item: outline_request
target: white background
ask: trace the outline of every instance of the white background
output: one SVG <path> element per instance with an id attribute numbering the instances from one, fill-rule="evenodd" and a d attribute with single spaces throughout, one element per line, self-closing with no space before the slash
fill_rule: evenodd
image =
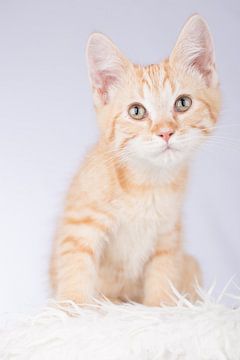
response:
<path id="1" fill-rule="evenodd" d="M 48 295 L 48 265 L 51 243 L 64 196 L 68 183 L 87 149 L 96 141 L 97 133 L 84 54 L 86 41 L 91 31 L 100 31 L 110 36 L 130 59 L 138 63 L 150 63 L 157 62 L 169 54 L 182 25 L 192 13 L 198 12 L 206 18 L 212 31 L 215 42 L 217 61 L 223 92 L 223 109 L 217 134 L 221 137 L 215 145 L 207 144 L 203 146 L 191 168 L 191 176 L 185 209 L 186 247 L 197 256 L 204 270 L 206 286 L 217 280 L 217 290 L 221 290 L 231 276 L 240 273 L 240 193 L 239 189 L 240 183 L 240 99 L 239 90 L 240 68 L 240 6 L 238 1 L 190 1 L 186 0 L 176 1 L 149 0 L 145 1 L 81 0 L 0 0 L 0 312 L 21 311 L 43 304 Z"/>

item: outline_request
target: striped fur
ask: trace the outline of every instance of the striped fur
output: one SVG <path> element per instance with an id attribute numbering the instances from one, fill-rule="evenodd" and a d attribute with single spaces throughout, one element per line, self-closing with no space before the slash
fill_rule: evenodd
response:
<path id="1" fill-rule="evenodd" d="M 158 305 L 162 303 L 172 304 L 171 282 L 179 291 L 188 293 L 190 299 L 195 300 L 194 279 L 201 281 L 201 274 L 197 261 L 184 253 L 181 222 L 181 208 L 186 185 L 189 160 L 196 149 L 211 132 L 217 120 L 220 104 L 220 97 L 209 31 L 205 22 L 198 15 L 194 15 L 185 26 L 170 57 L 159 64 L 146 66 L 135 65 L 125 58 L 111 41 L 101 34 L 93 34 L 90 38 L 87 51 L 89 66 L 89 74 L 93 90 L 94 102 L 100 129 L 100 138 L 98 144 L 90 152 L 72 182 L 67 197 L 64 211 L 54 244 L 51 266 L 51 277 L 53 289 L 58 299 L 69 299 L 82 303 L 90 302 L 95 297 L 103 295 L 115 301 L 131 299 L 149 305 Z M 192 97 L 192 107 L 184 113 L 178 113 L 174 107 L 175 100 L 181 93 Z M 131 103 L 141 103 L 147 110 L 147 116 L 142 120 L 133 120 L 128 113 L 128 108 Z M 166 142 L 158 135 L 166 129 L 174 132 L 169 141 L 170 149 L 166 149 Z M 191 37 L 193 27 L 196 31 L 194 41 Z M 188 41 L 195 47 L 191 53 Z M 198 47 L 203 45 L 205 53 Z"/>

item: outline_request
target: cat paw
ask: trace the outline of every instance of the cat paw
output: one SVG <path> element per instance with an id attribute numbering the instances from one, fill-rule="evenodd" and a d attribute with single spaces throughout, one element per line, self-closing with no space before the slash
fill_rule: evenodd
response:
<path id="1" fill-rule="evenodd" d="M 70 301 L 80 306 L 85 306 L 89 304 L 93 303 L 93 301 L 89 296 L 76 292 L 71 291 L 67 291 L 65 292 L 57 293 L 56 300 L 62 302 L 66 302 Z"/>
<path id="2" fill-rule="evenodd" d="M 173 299 L 169 297 L 165 296 L 158 297 L 150 296 L 152 297 L 148 296 L 148 297 L 146 296 L 143 301 L 143 304 L 147 306 L 155 307 L 168 306 L 176 306 L 176 301 Z"/>

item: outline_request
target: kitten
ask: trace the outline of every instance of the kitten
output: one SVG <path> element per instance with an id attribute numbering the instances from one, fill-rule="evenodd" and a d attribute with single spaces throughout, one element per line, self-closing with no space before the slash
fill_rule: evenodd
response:
<path id="1" fill-rule="evenodd" d="M 101 294 L 112 300 L 120 301 L 131 300 L 154 306 L 164 304 L 170 305 L 174 303 L 171 284 L 181 292 L 188 294 L 190 300 L 194 301 L 197 296 L 194 288 L 195 280 L 201 281 L 201 272 L 196 260 L 184 252 L 181 221 L 181 209 L 186 185 L 189 161 L 196 149 L 211 132 L 217 120 L 220 106 L 220 92 L 215 67 L 213 43 L 207 24 L 199 15 L 193 15 L 186 23 L 169 58 L 159 64 L 146 66 L 135 65 L 125 58 L 114 44 L 107 37 L 97 32 L 90 36 L 87 47 L 87 57 L 95 107 L 100 129 L 100 138 L 97 144 L 87 156 L 81 168 L 73 180 L 66 201 L 64 212 L 54 245 L 51 267 L 51 280 L 57 299 L 70 299 L 80 303 L 88 303 Z"/>

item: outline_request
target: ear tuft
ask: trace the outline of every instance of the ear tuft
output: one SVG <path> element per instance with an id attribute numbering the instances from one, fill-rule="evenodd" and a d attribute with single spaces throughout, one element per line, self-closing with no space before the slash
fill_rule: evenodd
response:
<path id="1" fill-rule="evenodd" d="M 107 104 L 110 100 L 113 91 L 120 83 L 124 73 L 125 58 L 122 55 L 118 49 L 112 42 L 111 40 L 104 35 L 100 33 L 93 33 L 89 38 L 87 46 L 87 58 L 89 70 L 89 74 L 94 94 L 94 99 L 99 105 L 99 100 L 102 105 Z"/>
<path id="2" fill-rule="evenodd" d="M 210 85 L 216 80 L 215 61 L 215 57 L 213 43 L 211 35 L 207 24 L 203 18 L 200 15 L 196 14 L 189 18 L 182 30 L 179 36 L 176 44 L 170 57 L 170 62 L 179 65 L 183 68 L 188 69 L 193 69 L 199 72 L 202 76 L 208 85 Z"/>

